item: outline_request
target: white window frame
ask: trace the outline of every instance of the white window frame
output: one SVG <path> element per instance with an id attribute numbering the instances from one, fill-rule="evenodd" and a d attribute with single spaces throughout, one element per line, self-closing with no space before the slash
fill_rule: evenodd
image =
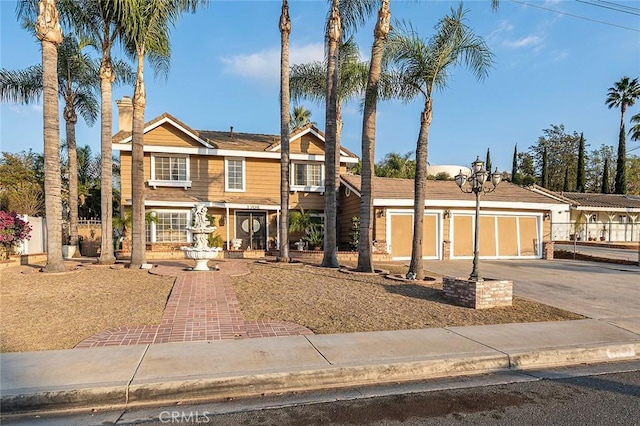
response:
<path id="1" fill-rule="evenodd" d="M 190 179 L 190 160 L 189 155 L 183 154 L 151 154 L 150 160 L 151 164 L 151 177 L 147 184 L 155 189 L 159 186 L 166 187 L 181 187 L 186 189 L 192 186 L 192 182 Z M 156 157 L 184 158 L 186 163 L 186 180 L 164 180 L 156 179 Z"/>
<path id="2" fill-rule="evenodd" d="M 161 213 L 186 213 L 186 228 L 189 227 L 193 220 L 191 210 L 162 209 L 155 209 L 151 212 L 157 217 Z M 156 221 L 154 221 L 148 224 L 150 230 L 150 240 L 146 242 L 154 243 L 158 242 L 157 239 L 157 225 Z M 186 242 L 192 242 L 192 234 L 187 228 L 186 231 Z M 172 242 L 175 243 L 181 243 L 179 242 Z"/>
<path id="3" fill-rule="evenodd" d="M 243 157 L 225 157 L 224 164 L 225 188 L 225 192 L 246 192 L 246 159 Z M 229 161 L 240 161 L 242 168 L 242 189 L 234 188 L 230 188 L 229 185 L 230 181 L 229 176 Z"/>
<path id="4" fill-rule="evenodd" d="M 291 184 L 290 189 L 291 191 L 314 192 L 325 192 L 325 185 L 324 187 L 325 180 L 325 170 L 324 163 L 319 162 L 301 161 L 292 161 L 291 163 L 290 180 Z M 296 167 L 298 165 L 320 165 L 320 185 L 316 186 L 306 185 L 295 185 Z"/>

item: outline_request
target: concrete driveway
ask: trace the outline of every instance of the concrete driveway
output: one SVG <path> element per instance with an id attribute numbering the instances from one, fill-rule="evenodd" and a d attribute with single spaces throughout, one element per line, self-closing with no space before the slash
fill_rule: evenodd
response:
<path id="1" fill-rule="evenodd" d="M 513 260 L 491 261 L 482 260 L 480 264 L 481 275 L 486 278 L 510 279 L 514 281 L 514 294 L 519 296 L 581 314 L 591 318 L 607 320 L 609 322 L 624 324 L 626 328 L 631 327 L 640 332 L 640 267 L 569 260 Z M 472 268 L 472 260 L 451 260 L 449 261 L 424 261 L 426 270 L 449 276 L 468 277 Z"/>

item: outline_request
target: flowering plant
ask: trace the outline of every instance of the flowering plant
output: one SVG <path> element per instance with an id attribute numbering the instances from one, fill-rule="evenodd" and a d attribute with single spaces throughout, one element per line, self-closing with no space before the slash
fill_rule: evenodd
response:
<path id="1" fill-rule="evenodd" d="M 0 246 L 6 258 L 11 254 L 11 251 L 16 244 L 23 240 L 29 240 L 30 238 L 31 227 L 28 222 L 21 219 L 16 213 L 12 212 L 0 211 Z"/>

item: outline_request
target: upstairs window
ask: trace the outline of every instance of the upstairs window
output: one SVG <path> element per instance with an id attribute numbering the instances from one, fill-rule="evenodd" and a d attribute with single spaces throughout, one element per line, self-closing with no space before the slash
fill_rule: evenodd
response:
<path id="1" fill-rule="evenodd" d="M 245 162 L 244 158 L 225 158 L 225 191 L 230 192 L 245 192 Z"/>
<path id="2" fill-rule="evenodd" d="M 151 155 L 151 179 L 148 184 L 154 188 L 157 186 L 175 186 L 187 188 L 191 186 L 189 167 L 189 160 L 188 156 L 167 155 L 156 155 Z"/>
<path id="3" fill-rule="evenodd" d="M 292 163 L 292 190 L 317 191 L 319 192 L 324 190 L 323 183 L 323 176 L 324 168 L 321 163 Z"/>

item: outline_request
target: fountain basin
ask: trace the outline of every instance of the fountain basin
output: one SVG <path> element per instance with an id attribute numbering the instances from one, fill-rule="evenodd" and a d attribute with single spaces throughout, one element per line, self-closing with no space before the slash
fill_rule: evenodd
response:
<path id="1" fill-rule="evenodd" d="M 219 254 L 223 249 L 217 247 L 211 248 L 180 247 L 188 259 L 192 259 L 196 261 L 196 266 L 191 270 L 196 271 L 209 271 L 210 269 L 208 266 L 208 261 L 212 259 L 218 258 Z"/>

